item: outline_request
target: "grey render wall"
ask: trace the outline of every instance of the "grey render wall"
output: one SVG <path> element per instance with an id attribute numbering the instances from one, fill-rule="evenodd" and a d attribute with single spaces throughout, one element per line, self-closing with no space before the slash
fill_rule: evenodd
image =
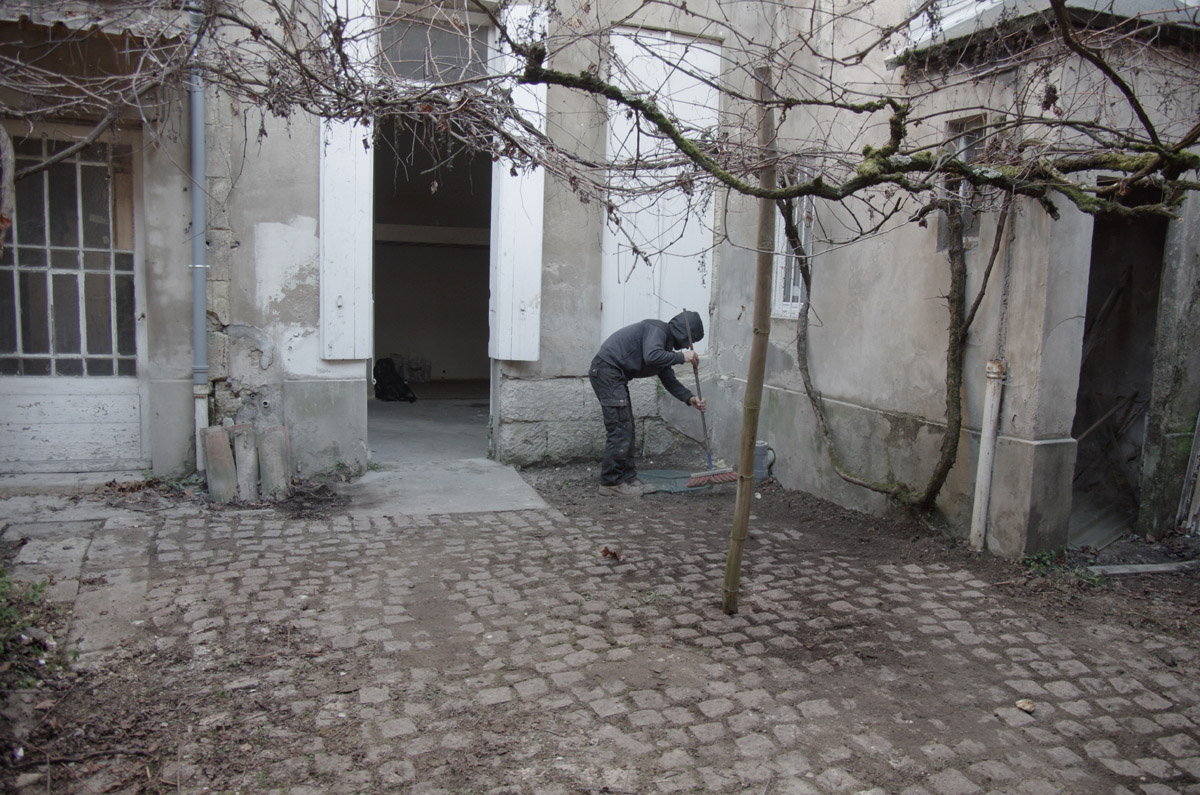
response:
<path id="1" fill-rule="evenodd" d="M 1009 364 L 991 514 L 992 549 L 1018 556 L 1031 544 L 1056 544 L 1069 510 L 1074 444 L 1069 435 L 1078 377 L 1091 219 L 1069 211 L 1052 227 L 1039 207 L 1022 206 L 1016 216 L 1013 237 L 1021 242 L 1011 252 L 1004 250 L 995 278 L 996 296 L 985 303 L 965 363 L 964 412 L 966 425 L 957 462 L 939 500 L 939 508 L 959 527 L 969 521 L 986 359 L 1001 355 Z M 810 366 L 841 458 L 854 475 L 872 481 L 898 481 L 922 488 L 937 458 L 943 432 L 947 313 L 941 297 L 948 289 L 948 271 L 934 249 L 936 231 L 911 227 L 818 258 L 815 264 L 810 334 Z M 775 476 L 783 483 L 865 511 L 886 512 L 892 508 L 882 495 L 845 482 L 834 471 L 798 374 L 795 320 L 772 320 L 760 438 L 776 450 Z M 750 330 L 744 307 L 752 300 L 752 268 L 745 255 L 731 253 L 724 261 L 717 314 L 718 353 L 715 383 L 709 393 L 718 450 L 732 460 L 738 439 Z M 967 295 L 974 294 L 994 229 L 986 229 L 969 260 L 973 276 Z M 1002 343 L 998 316 L 1001 302 L 1008 305 Z M 1033 542 L 1026 539 L 1027 517 L 1037 528 Z"/>
<path id="2" fill-rule="evenodd" d="M 208 300 L 209 377 L 213 384 L 212 424 L 228 419 L 260 428 L 281 423 L 290 430 L 293 470 L 303 473 L 325 470 L 340 462 L 356 469 L 366 465 L 366 361 L 324 361 L 319 348 L 318 217 L 319 125 L 314 119 L 296 114 L 285 122 L 269 117 L 261 120 L 266 134 L 260 136 L 257 112 L 242 113 L 233 102 L 210 93 L 208 108 L 209 257 Z"/>
<path id="3" fill-rule="evenodd" d="M 1055 221 L 1036 203 L 1018 202 L 967 346 L 963 392 L 965 425 L 957 458 L 937 505 L 953 526 L 965 534 L 971 513 L 987 359 L 1002 358 L 1008 366 L 988 519 L 988 547 L 1007 557 L 1065 545 L 1076 451 L 1071 433 L 1079 377 L 1093 222 L 1060 197 L 1061 220 Z M 924 486 L 937 459 L 945 418 L 946 294 L 950 280 L 944 252 L 937 251 L 934 223 L 926 230 L 912 223 L 840 249 L 816 252 L 809 336 L 812 373 L 843 462 L 860 478 Z M 786 487 L 805 490 L 847 506 L 885 514 L 895 508 L 883 496 L 837 477 L 797 370 L 795 320 L 774 319 L 772 324 L 759 437 L 769 442 L 777 454 L 774 473 Z M 750 341 L 754 270 L 749 231 L 756 209 L 752 202 L 734 198 L 728 205 L 730 243 L 722 249 L 714 322 L 716 363 L 706 393 L 717 452 L 735 461 Z M 1177 470 L 1184 436 L 1194 428 L 1196 401 L 1178 395 L 1196 393 L 1194 356 L 1163 353 L 1172 363 L 1174 378 L 1156 377 L 1156 389 L 1174 389 L 1175 400 L 1160 412 L 1162 437 L 1179 443 L 1165 446 Z M 1190 331 L 1174 335 L 1194 352 L 1196 318 L 1185 283 L 1195 275 L 1195 220 L 1173 231 L 1173 258 L 1186 264 L 1163 290 L 1165 322 Z M 952 119 L 957 107 L 1004 106 L 1013 100 L 1004 85 L 969 84 L 939 91 L 922 111 Z M 995 233 L 995 215 L 988 215 L 968 252 L 968 301 L 975 296 Z M 819 203 L 816 214 L 828 230 L 838 228 L 847 208 Z M 844 82 L 855 82 L 852 68 Z"/>
<path id="4" fill-rule="evenodd" d="M 173 117 L 164 121 L 167 128 L 158 134 L 143 132 L 140 221 L 142 225 L 146 279 L 144 289 L 148 333 L 147 367 L 144 376 L 148 383 L 152 469 L 157 477 L 181 476 L 193 470 L 195 461 L 192 391 L 192 335 L 190 323 L 179 320 L 191 317 L 192 283 L 190 236 L 190 182 L 187 173 L 178 166 L 188 161 L 186 118 Z"/>
<path id="5" fill-rule="evenodd" d="M 1193 196 L 1187 200 L 1177 220 L 1168 227 L 1161 286 L 1150 404 L 1147 420 L 1147 432 L 1142 469 L 1142 497 L 1137 526 L 1143 534 L 1159 537 L 1173 531 L 1183 483 L 1200 411 L 1200 202 Z"/>

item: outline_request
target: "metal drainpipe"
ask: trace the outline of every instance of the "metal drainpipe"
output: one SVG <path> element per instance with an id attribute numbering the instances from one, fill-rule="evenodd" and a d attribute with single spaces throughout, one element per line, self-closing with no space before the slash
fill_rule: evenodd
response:
<path id="1" fill-rule="evenodd" d="M 192 183 L 191 187 L 192 277 L 192 321 L 193 355 L 192 379 L 195 427 L 196 468 L 199 473 L 205 471 L 205 459 L 201 442 L 201 430 L 209 425 L 208 399 L 209 393 L 206 320 L 207 314 L 206 284 L 207 280 L 206 243 L 207 224 L 206 220 L 205 101 L 203 80 L 199 68 L 192 68 L 189 79 L 190 167 Z M 202 17 L 198 6 L 191 6 L 192 48 L 198 48 Z"/>
<path id="2" fill-rule="evenodd" d="M 1000 400 L 1006 371 L 1004 363 L 998 360 L 989 360 L 986 366 L 987 379 L 983 417 L 981 425 L 981 439 L 976 478 L 970 537 L 971 548 L 981 552 L 984 548 L 994 455 L 998 433 Z"/>

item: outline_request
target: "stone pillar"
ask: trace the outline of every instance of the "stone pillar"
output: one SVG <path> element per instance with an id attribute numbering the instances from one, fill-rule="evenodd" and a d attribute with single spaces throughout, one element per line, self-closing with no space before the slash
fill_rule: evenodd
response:
<path id="1" fill-rule="evenodd" d="M 1061 219 L 1055 222 L 1036 203 L 1025 201 L 1013 218 L 1012 249 L 1007 258 L 1009 288 L 999 350 L 1007 364 L 1009 376 L 1003 398 L 988 523 L 987 547 L 1000 556 L 1015 558 L 1042 549 L 1062 548 L 1067 542 L 1076 446 L 1071 434 L 1078 388 L 1090 266 L 1093 219 L 1060 199 Z M 1002 290 L 1003 274 L 996 287 Z"/>
<path id="2" fill-rule="evenodd" d="M 205 471 L 210 497 L 214 503 L 231 503 L 237 498 L 238 488 L 236 466 L 227 429 L 218 425 L 201 429 L 200 436 L 206 463 Z"/>
<path id="3" fill-rule="evenodd" d="M 244 503 L 256 503 L 259 499 L 259 462 L 257 448 L 257 435 L 253 426 L 248 424 L 232 426 L 229 430 L 237 473 L 238 500 Z"/>

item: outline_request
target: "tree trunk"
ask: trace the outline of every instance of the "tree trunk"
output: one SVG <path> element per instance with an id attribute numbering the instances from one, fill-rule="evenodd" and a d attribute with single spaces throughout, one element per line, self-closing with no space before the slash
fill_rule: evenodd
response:
<path id="1" fill-rule="evenodd" d="M 748 531 L 749 514 L 753 488 L 754 453 L 762 396 L 770 321 L 771 290 L 775 243 L 774 201 L 759 197 L 758 206 L 759 212 L 752 344 L 743 407 L 742 432 L 738 468 L 737 494 L 723 589 L 723 611 L 730 615 L 737 613 L 741 562 Z M 774 113 L 765 103 L 760 106 L 759 142 L 766 164 L 759 171 L 759 185 L 765 189 L 775 187 L 776 169 L 771 154 L 774 137 Z M 770 70 L 761 69 L 757 72 L 760 101 L 769 95 Z"/>
<path id="2" fill-rule="evenodd" d="M 946 409 L 947 425 L 938 462 L 923 492 L 915 502 L 915 508 L 926 513 L 933 508 L 937 497 L 957 457 L 962 426 L 962 397 L 963 371 L 968 330 L 966 326 L 967 307 L 966 294 L 967 269 L 965 255 L 963 215 L 962 202 L 952 200 L 946 204 L 947 226 L 949 244 L 948 257 L 951 279 L 947 301 L 950 317 L 946 372 Z M 1002 233 L 1002 227 L 997 230 L 997 237 Z"/>

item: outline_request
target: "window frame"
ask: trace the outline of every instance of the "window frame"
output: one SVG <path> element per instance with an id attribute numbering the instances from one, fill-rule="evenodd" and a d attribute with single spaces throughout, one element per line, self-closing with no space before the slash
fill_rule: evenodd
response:
<path id="1" fill-rule="evenodd" d="M 970 163 L 975 161 L 986 136 L 989 123 L 987 116 L 982 114 L 976 114 L 951 120 L 947 127 L 947 148 L 952 150 L 954 158 Z M 962 205 L 963 217 L 964 237 L 969 240 L 978 238 L 980 233 L 980 214 L 971 208 L 971 202 L 976 194 L 976 188 L 970 183 L 960 179 L 948 178 L 942 183 L 947 195 L 955 194 Z M 943 211 L 938 213 L 937 240 L 936 251 L 945 251 L 949 247 L 947 215 Z M 965 152 L 965 158 L 961 157 L 960 152 Z M 969 138 L 965 146 L 961 143 Z"/>
<path id="2" fill-rule="evenodd" d="M 789 247 L 782 219 L 777 219 L 775 249 L 771 316 L 775 318 L 797 319 L 808 297 L 801 274 L 799 261 Z M 815 202 L 812 196 L 803 196 L 796 200 L 795 207 L 799 217 L 797 225 L 805 252 L 805 258 L 811 266 L 814 255 L 813 246 L 815 219 Z"/>
<path id="3" fill-rule="evenodd" d="M 939 17 L 936 28 L 930 24 L 930 15 L 928 11 L 912 19 L 909 25 L 909 49 L 918 50 L 968 35 L 995 24 L 995 17 L 1007 6 L 1012 4 L 1011 0 L 941 0 L 934 5 L 938 9 Z M 915 12 L 924 0 L 909 0 L 910 13 Z"/>
<path id="4" fill-rule="evenodd" d="M 14 224 L 5 234 L 5 252 L 0 261 L 0 271 L 11 274 L 12 348 L 0 354 L 6 364 L 0 372 L 0 378 L 54 378 L 138 380 L 145 371 L 147 343 L 144 320 L 143 223 L 141 213 L 141 176 L 140 135 L 131 131 L 106 134 L 94 146 L 107 146 L 103 161 L 83 149 L 56 165 L 26 179 L 40 180 L 44 230 L 41 242 L 20 240 L 20 207 L 14 208 Z M 63 246 L 52 238 L 51 224 L 54 211 L 48 189 L 53 170 L 64 162 L 74 168 L 75 243 Z M 102 164 L 106 167 L 108 246 L 97 246 L 87 239 L 86 217 L 89 213 L 82 181 L 85 170 Z M 53 155 L 55 143 L 71 146 L 91 131 L 87 128 L 68 124 L 49 124 L 30 129 L 5 125 L 18 151 L 29 141 L 37 141 L 42 150 L 37 157 L 42 161 Z M 25 350 L 21 292 L 28 273 L 28 283 L 40 282 L 45 294 L 46 350 Z M 97 284 L 103 278 L 108 310 L 107 350 L 89 350 L 88 283 Z M 54 304 L 71 290 L 58 290 L 68 282 L 73 282 L 75 311 L 57 315 Z M 45 264 L 22 265 L 19 249 L 45 251 Z M 17 154 L 17 169 L 35 160 L 27 153 Z M 73 345 L 59 346 L 63 334 L 76 337 Z M 99 257 L 105 260 L 104 267 L 95 267 Z M 38 372 L 39 362 L 45 362 L 46 371 Z"/>
<path id="5" fill-rule="evenodd" d="M 419 86 L 434 85 L 441 80 L 429 80 L 428 67 L 434 58 L 429 47 L 425 48 L 422 70 L 425 74 L 420 78 L 406 75 L 398 68 L 390 53 L 400 46 L 403 36 L 389 41 L 388 34 L 399 25 L 415 23 L 416 18 L 428 19 L 428 30 L 442 30 L 433 24 L 442 12 L 413 7 L 409 10 L 417 13 L 410 17 L 389 21 L 393 14 L 405 7 L 406 3 L 385 0 L 376 4 L 375 8 L 378 21 L 378 68 L 403 80 L 408 80 Z M 491 65 L 496 55 L 492 41 L 492 25 L 485 16 L 476 12 L 466 12 L 466 23 L 472 43 L 472 56 L 464 65 L 448 65 L 446 69 L 459 70 L 459 74 L 448 78 L 451 82 L 460 81 L 465 83 L 486 80 L 492 72 Z"/>

